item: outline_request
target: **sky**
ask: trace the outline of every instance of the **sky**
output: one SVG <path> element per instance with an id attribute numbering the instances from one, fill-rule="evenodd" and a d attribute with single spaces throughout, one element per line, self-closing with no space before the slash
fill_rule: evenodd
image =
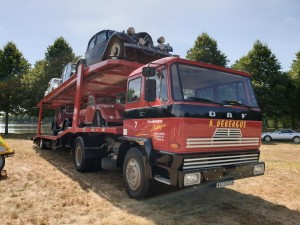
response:
<path id="1" fill-rule="evenodd" d="M 15 43 L 26 59 L 33 65 L 36 61 L 44 58 L 47 48 L 54 43 L 55 39 L 61 36 L 69 43 L 76 55 L 84 55 L 89 39 L 96 33 L 105 29 L 120 31 L 127 30 L 128 27 L 133 26 L 137 32 L 146 31 L 156 40 L 160 36 L 164 36 L 166 40 L 174 49 L 173 54 L 179 55 L 184 59 L 188 50 L 193 47 L 197 36 L 205 32 L 217 41 L 218 47 L 230 60 L 229 66 L 246 54 L 252 49 L 254 41 L 259 40 L 268 45 L 279 61 L 283 71 L 289 71 L 292 61 L 296 58 L 295 54 L 300 50 L 300 0 L 172 0 L 87 0 L 0 0 L 0 49 L 10 41 Z"/>

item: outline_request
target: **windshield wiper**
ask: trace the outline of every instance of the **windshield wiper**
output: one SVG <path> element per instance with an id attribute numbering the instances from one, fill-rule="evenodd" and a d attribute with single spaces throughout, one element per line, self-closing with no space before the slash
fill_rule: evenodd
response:
<path id="1" fill-rule="evenodd" d="M 209 103 L 217 104 L 223 106 L 223 104 L 218 102 L 213 101 L 208 99 L 195 97 L 188 97 L 187 100 L 191 100 L 200 102 Z"/>
<path id="2" fill-rule="evenodd" d="M 227 105 L 239 106 L 248 107 L 246 108 L 251 109 L 254 107 L 246 105 L 234 100 L 225 100 L 222 102 L 226 104 L 224 105 L 229 104 Z"/>

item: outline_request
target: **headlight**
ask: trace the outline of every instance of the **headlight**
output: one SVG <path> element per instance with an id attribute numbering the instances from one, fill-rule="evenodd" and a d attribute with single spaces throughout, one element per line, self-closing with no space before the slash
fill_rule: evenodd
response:
<path id="1" fill-rule="evenodd" d="M 157 41 L 159 44 L 163 44 L 165 42 L 165 38 L 162 36 L 160 37 L 159 37 Z"/>
<path id="2" fill-rule="evenodd" d="M 139 38 L 139 44 L 143 46 L 144 46 L 146 42 L 143 38 Z"/>
<path id="3" fill-rule="evenodd" d="M 256 164 L 258 165 L 254 165 L 254 169 L 253 174 L 255 175 L 259 175 L 264 174 L 265 169 L 264 164 Z"/>
<path id="4" fill-rule="evenodd" d="M 200 184 L 201 178 L 201 173 L 199 172 L 195 173 L 189 173 L 184 175 L 184 186 L 194 185 L 196 184 Z"/>
<path id="5" fill-rule="evenodd" d="M 134 34 L 135 33 L 135 29 L 133 27 L 129 27 L 127 30 L 127 34 L 130 36 Z"/>

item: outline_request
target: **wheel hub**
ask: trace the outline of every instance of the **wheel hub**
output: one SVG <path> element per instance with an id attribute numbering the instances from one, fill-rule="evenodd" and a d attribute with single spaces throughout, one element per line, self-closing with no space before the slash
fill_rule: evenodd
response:
<path id="1" fill-rule="evenodd" d="M 126 180 L 129 186 L 132 190 L 136 190 L 138 189 L 140 185 L 141 179 L 140 169 L 138 164 L 136 160 L 134 159 L 130 159 L 126 167 Z"/>

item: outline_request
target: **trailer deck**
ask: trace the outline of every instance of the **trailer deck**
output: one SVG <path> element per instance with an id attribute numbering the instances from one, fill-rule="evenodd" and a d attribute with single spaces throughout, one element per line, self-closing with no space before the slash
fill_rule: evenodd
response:
<path id="1" fill-rule="evenodd" d="M 32 139 L 39 142 L 42 139 L 52 141 L 57 140 L 70 133 L 100 133 L 123 134 L 123 126 L 105 127 L 80 127 L 79 120 L 80 106 L 82 103 L 82 99 L 88 98 L 88 95 L 93 94 L 99 97 L 114 97 L 115 95 L 126 91 L 127 79 L 131 72 L 143 65 L 141 64 L 124 60 L 110 59 L 109 60 L 103 61 L 85 68 L 81 63 L 78 68 L 78 73 L 72 76 L 58 87 L 51 92 L 43 99 L 38 103 L 39 111 L 39 119 L 37 131 L 37 135 Z M 73 123 L 72 127 L 67 130 L 59 132 L 58 135 L 41 134 L 41 125 L 43 108 L 50 109 L 55 109 L 65 104 L 74 104 L 74 110 Z"/>

